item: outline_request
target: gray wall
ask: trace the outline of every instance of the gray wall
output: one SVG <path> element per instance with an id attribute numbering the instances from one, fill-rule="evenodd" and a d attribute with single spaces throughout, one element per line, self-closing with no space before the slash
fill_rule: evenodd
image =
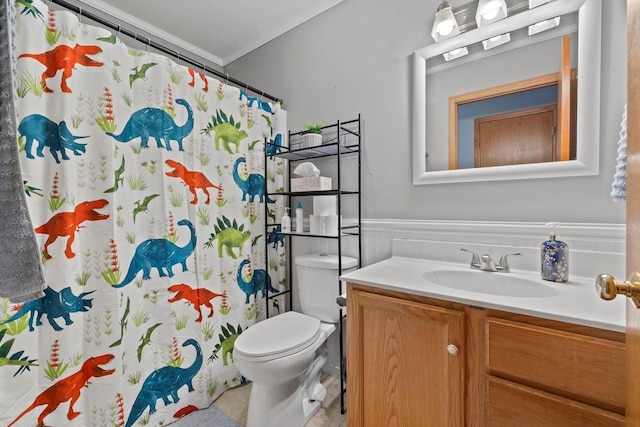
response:
<path id="1" fill-rule="evenodd" d="M 284 99 L 291 129 L 300 129 L 305 122 L 332 122 L 338 119 L 351 119 L 362 113 L 364 120 L 364 148 L 363 165 L 364 217 L 372 219 L 402 219 L 508 221 L 550 221 L 598 223 L 623 223 L 625 219 L 624 204 L 613 203 L 609 195 L 615 166 L 616 145 L 626 92 L 625 0 L 603 0 L 602 77 L 600 175 L 589 177 L 413 186 L 411 167 L 411 56 L 413 51 L 432 42 L 429 34 L 433 15 L 440 0 L 406 0 L 394 2 L 379 0 L 345 0 L 344 2 L 225 67 L 225 72 Z M 451 1 L 455 8 L 461 2 Z"/>

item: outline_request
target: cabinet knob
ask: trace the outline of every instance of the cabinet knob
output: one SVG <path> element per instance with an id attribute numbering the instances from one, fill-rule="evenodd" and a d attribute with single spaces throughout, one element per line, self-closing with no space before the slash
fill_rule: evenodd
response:
<path id="1" fill-rule="evenodd" d="M 458 354 L 458 349 L 455 345 L 451 344 L 447 346 L 447 350 L 450 355 L 455 356 Z"/>
<path id="2" fill-rule="evenodd" d="M 596 288 L 601 298 L 605 300 L 613 300 L 619 293 L 629 297 L 640 298 L 640 273 L 634 273 L 629 281 L 621 282 L 623 283 L 617 282 L 613 276 L 606 274 L 600 274 L 596 280 Z"/>

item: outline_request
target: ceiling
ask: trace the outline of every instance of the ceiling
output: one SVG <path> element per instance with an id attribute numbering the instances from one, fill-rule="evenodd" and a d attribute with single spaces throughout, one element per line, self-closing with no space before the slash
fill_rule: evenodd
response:
<path id="1" fill-rule="evenodd" d="M 220 66 L 224 66 L 295 27 L 331 8 L 344 0 L 190 0 L 186 1 L 166 0 L 107 0 L 78 0 L 71 3 L 113 19 L 114 23 L 124 22 L 131 31 L 140 30 L 159 43 L 161 40 Z"/>

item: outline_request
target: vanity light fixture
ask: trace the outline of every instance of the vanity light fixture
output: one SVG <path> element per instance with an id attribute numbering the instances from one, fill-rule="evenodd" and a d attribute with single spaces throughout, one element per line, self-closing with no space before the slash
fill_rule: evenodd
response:
<path id="1" fill-rule="evenodd" d="M 539 6 L 547 3 L 551 1 L 552 0 L 529 0 L 529 9 L 532 9 Z"/>
<path id="2" fill-rule="evenodd" d="M 431 33 L 432 38 L 437 42 L 461 33 L 453 13 L 451 6 L 447 0 L 443 0 L 438 7 L 435 17 Z"/>
<path id="3" fill-rule="evenodd" d="M 467 47 L 460 47 L 462 48 L 455 49 L 446 53 L 443 54 L 445 61 L 448 61 L 462 57 L 468 54 L 468 50 Z"/>
<path id="4" fill-rule="evenodd" d="M 560 16 L 554 18 L 539 22 L 528 27 L 528 35 L 530 36 L 544 31 L 555 27 L 559 26 L 560 20 Z"/>
<path id="5" fill-rule="evenodd" d="M 505 0 L 479 0 L 475 17 L 478 28 L 500 20 L 506 18 L 507 14 L 507 6 Z"/>
<path id="6" fill-rule="evenodd" d="M 502 45 L 510 41 L 510 33 L 504 33 L 506 34 L 499 35 L 482 41 L 483 46 L 485 51 L 486 50 Z"/>

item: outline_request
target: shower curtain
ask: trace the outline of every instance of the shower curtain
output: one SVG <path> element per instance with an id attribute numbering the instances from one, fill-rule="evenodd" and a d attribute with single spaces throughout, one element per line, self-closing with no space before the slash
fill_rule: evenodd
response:
<path id="1" fill-rule="evenodd" d="M 276 104 L 268 103 L 144 48 L 135 51 L 105 29 L 84 24 L 71 12 L 50 10 L 38 0 L 15 0 L 17 43 L 17 114 L 19 155 L 28 206 L 38 242 L 47 287 L 42 298 L 19 304 L 0 298 L 0 426 L 164 426 L 196 409 L 206 407 L 226 389 L 241 383 L 242 378 L 234 366 L 233 344 L 238 335 L 264 316 L 267 289 L 273 293 L 284 289 L 284 246 L 265 242 L 265 216 L 280 217 L 284 207 L 265 195 L 264 182 L 281 182 L 282 160 L 264 158 L 264 141 L 285 141 L 286 113 Z M 286 305 L 280 297 L 268 301 L 275 314 Z M 270 266 L 264 266 L 268 249 Z"/>

